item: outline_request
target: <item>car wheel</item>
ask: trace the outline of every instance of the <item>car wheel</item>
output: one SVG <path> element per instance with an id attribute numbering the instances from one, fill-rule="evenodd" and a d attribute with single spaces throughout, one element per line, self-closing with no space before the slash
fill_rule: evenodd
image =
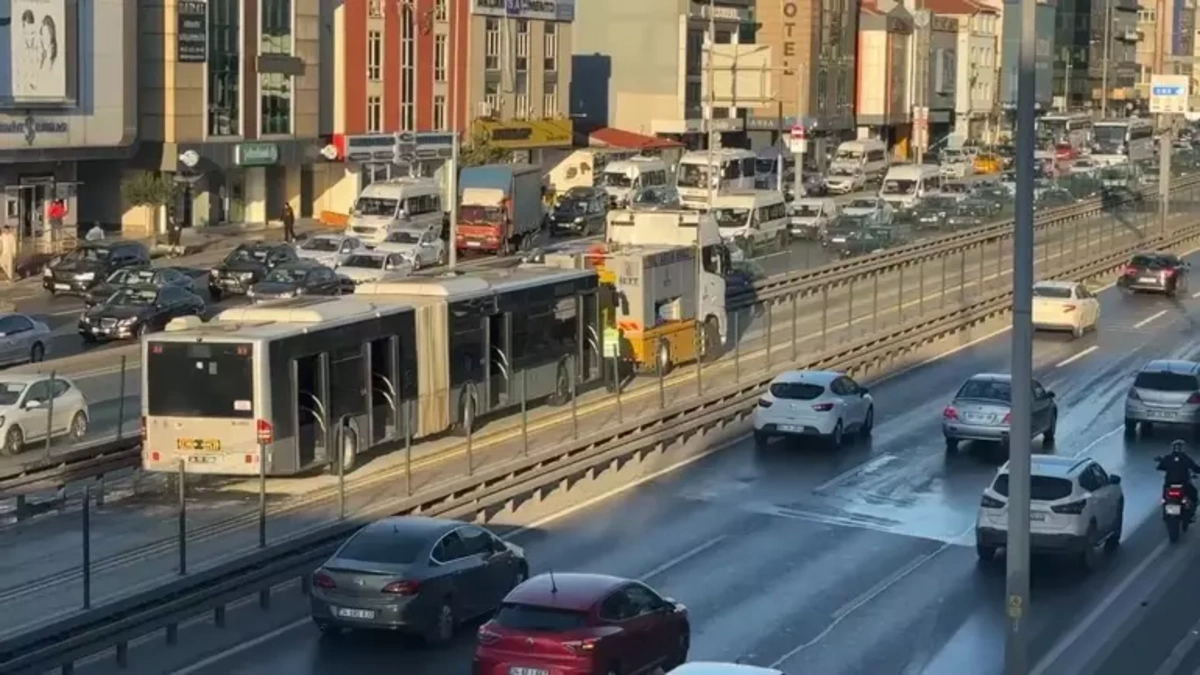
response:
<path id="1" fill-rule="evenodd" d="M 3 444 L 0 448 L 0 452 L 10 456 L 18 454 L 22 451 L 24 444 L 24 440 L 22 430 L 17 426 L 12 426 L 5 436 Z"/>
<path id="2" fill-rule="evenodd" d="M 38 363 L 44 360 L 45 352 L 44 345 L 40 342 L 35 342 L 32 346 L 30 352 L 29 361 L 32 363 Z"/>
<path id="3" fill-rule="evenodd" d="M 977 543 L 976 546 L 977 556 L 980 562 L 989 564 L 996 561 L 997 547 Z"/>
<path id="4" fill-rule="evenodd" d="M 769 440 L 769 437 L 761 431 L 755 430 L 753 433 L 753 438 L 756 449 L 763 450 L 767 448 Z"/>
<path id="5" fill-rule="evenodd" d="M 1104 548 L 1107 553 L 1113 553 L 1120 547 L 1120 541 L 1123 531 L 1123 515 L 1124 503 L 1122 499 L 1118 504 L 1119 513 L 1117 515 L 1117 519 L 1112 531 L 1109 534 L 1105 542 Z"/>
<path id="6" fill-rule="evenodd" d="M 88 419 L 86 414 L 82 411 L 77 411 L 73 417 L 69 429 L 69 433 L 71 440 L 78 442 L 84 439 L 87 432 L 88 426 Z"/>
<path id="7" fill-rule="evenodd" d="M 958 439 L 950 437 L 945 437 L 945 453 L 948 455 L 957 453 L 959 440 Z"/>
<path id="8" fill-rule="evenodd" d="M 445 598 L 442 602 L 434 616 L 425 636 L 427 642 L 434 645 L 443 645 L 447 643 L 453 638 L 456 625 L 454 613 L 449 598 Z"/>
<path id="9" fill-rule="evenodd" d="M 1131 440 L 1136 437 L 1137 425 L 1136 421 L 1128 417 L 1126 417 L 1124 421 L 1124 438 L 1127 440 Z"/>
<path id="10" fill-rule="evenodd" d="M 1073 327 L 1072 332 L 1072 336 L 1076 339 L 1082 338 L 1085 332 L 1084 326 L 1082 324 L 1078 324 Z"/>
<path id="11" fill-rule="evenodd" d="M 868 409 L 860 430 L 861 435 L 865 438 L 870 436 L 872 434 L 874 421 L 874 410 L 872 405 Z"/>
<path id="12" fill-rule="evenodd" d="M 459 408 L 460 413 L 459 420 L 455 425 L 455 431 L 461 435 L 473 433 L 476 430 L 477 424 L 476 414 L 477 408 L 476 388 L 473 382 L 468 382 L 464 387 L 460 395 Z"/>
<path id="13" fill-rule="evenodd" d="M 1050 424 L 1047 429 L 1043 433 L 1043 446 L 1051 446 L 1055 445 L 1056 433 L 1057 415 L 1055 412 L 1051 418 Z"/>
<path id="14" fill-rule="evenodd" d="M 843 442 L 843 422 L 839 419 L 831 433 L 828 435 L 827 440 L 832 449 L 841 449 Z"/>
<path id="15" fill-rule="evenodd" d="M 1097 562 L 1096 558 L 1098 533 L 1095 521 L 1089 523 L 1088 529 L 1084 537 L 1083 548 L 1078 557 L 1078 564 L 1082 571 L 1088 571 L 1094 568 Z"/>

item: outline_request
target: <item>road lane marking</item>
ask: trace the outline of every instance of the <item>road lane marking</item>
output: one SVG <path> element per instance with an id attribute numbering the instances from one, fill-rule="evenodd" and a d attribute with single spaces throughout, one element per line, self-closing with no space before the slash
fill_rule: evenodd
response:
<path id="1" fill-rule="evenodd" d="M 1071 458 L 1078 458 L 1085 455 L 1098 445 L 1119 432 L 1123 431 L 1124 426 L 1123 424 L 1106 432 L 1089 443 L 1083 448 L 1075 453 Z"/>
<path id="2" fill-rule="evenodd" d="M 1168 542 L 1161 542 L 1148 556 L 1107 595 L 1100 602 L 1083 620 L 1075 623 L 1074 628 L 1049 651 L 1035 666 L 1030 675 L 1044 675 L 1063 655 L 1067 650 L 1083 637 L 1083 636 L 1100 617 L 1106 613 L 1113 604 L 1133 583 L 1137 579 L 1168 550 Z"/>
<path id="3" fill-rule="evenodd" d="M 1200 291 L 1197 291 L 1191 295 L 1191 298 L 1196 299 L 1196 298 L 1200 298 Z"/>
<path id="4" fill-rule="evenodd" d="M 817 486 L 813 491 L 816 493 L 821 493 L 856 475 L 873 472 L 897 459 L 897 456 L 889 454 L 883 454 L 879 456 L 858 465 Z"/>
<path id="5" fill-rule="evenodd" d="M 727 538 L 727 535 L 719 535 L 663 563 L 649 571 L 640 577 L 640 580 L 647 582 L 659 575 L 677 566 L 719 544 Z"/>
<path id="6" fill-rule="evenodd" d="M 172 671 L 171 675 L 189 675 L 236 655 L 254 648 L 287 633 L 306 625 L 312 625 L 311 617 L 305 617 L 275 629 L 250 640 L 230 647 L 217 654 L 212 655 L 178 670 Z"/>
<path id="7" fill-rule="evenodd" d="M 1154 675 L 1172 675 L 1200 640 L 1200 621 L 1189 630 L 1187 634 L 1171 651 L 1168 657 L 1154 673 Z"/>
<path id="8" fill-rule="evenodd" d="M 1139 329 L 1167 314 L 1167 310 L 1160 310 L 1160 311 L 1134 324 L 1132 328 Z"/>
<path id="9" fill-rule="evenodd" d="M 1063 360 L 1055 365 L 1055 368 L 1061 368 L 1070 364 L 1098 350 L 1100 348 L 1096 345 L 1092 345 L 1086 349 Z"/>

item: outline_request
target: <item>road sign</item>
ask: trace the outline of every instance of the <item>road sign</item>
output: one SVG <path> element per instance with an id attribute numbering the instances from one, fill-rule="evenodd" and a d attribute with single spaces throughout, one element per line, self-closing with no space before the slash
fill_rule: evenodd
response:
<path id="1" fill-rule="evenodd" d="M 422 132 L 403 131 L 392 134 L 393 139 L 392 154 L 394 164 L 409 164 L 419 160 L 446 159 L 451 158 L 454 139 L 453 133 L 441 132 Z"/>
<path id="2" fill-rule="evenodd" d="M 807 128 L 802 124 L 797 124 L 791 127 L 790 134 L 791 138 L 798 140 L 806 140 L 807 136 Z"/>
<path id="3" fill-rule="evenodd" d="M 1153 75 L 1151 82 L 1151 92 L 1149 109 L 1152 114 L 1182 114 L 1190 112 L 1189 102 L 1190 96 L 1190 77 L 1186 75 Z"/>

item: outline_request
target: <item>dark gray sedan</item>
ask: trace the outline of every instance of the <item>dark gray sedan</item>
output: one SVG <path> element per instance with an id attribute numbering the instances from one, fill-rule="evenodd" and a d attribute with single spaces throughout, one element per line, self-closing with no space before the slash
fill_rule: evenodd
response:
<path id="1" fill-rule="evenodd" d="M 495 611 L 509 591 L 528 577 L 528 566 L 523 550 L 479 527 L 457 521 L 419 517 L 391 517 L 369 524 L 345 542 L 330 559 L 314 572 L 311 611 L 312 619 L 322 632 L 338 632 L 344 629 L 390 630 L 415 633 L 438 645 L 449 641 L 460 623 Z"/>

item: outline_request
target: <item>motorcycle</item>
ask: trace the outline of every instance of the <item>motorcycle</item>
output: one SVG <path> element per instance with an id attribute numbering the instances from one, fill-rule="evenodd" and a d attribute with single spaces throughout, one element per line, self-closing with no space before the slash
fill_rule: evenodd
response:
<path id="1" fill-rule="evenodd" d="M 1177 543 L 1182 533 L 1186 532 L 1191 522 L 1193 505 L 1187 497 L 1185 486 L 1181 484 L 1169 484 L 1164 487 L 1162 502 L 1163 519 L 1167 529 L 1168 538 L 1171 543 Z"/>

